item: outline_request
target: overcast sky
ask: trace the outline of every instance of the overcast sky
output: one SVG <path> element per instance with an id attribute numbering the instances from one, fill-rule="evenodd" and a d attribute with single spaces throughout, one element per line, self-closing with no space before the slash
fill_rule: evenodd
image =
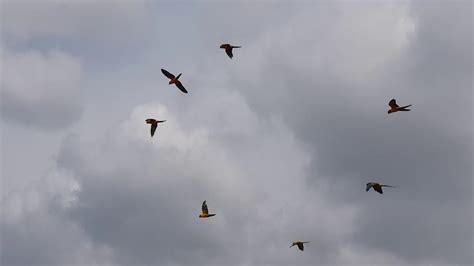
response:
<path id="1" fill-rule="evenodd" d="M 1 0 L 1 148 L 0 261 L 2 265 L 429 265 L 471 265 L 473 261 L 473 5 L 471 1 L 399 1 L 380 4 L 373 1 L 91 1 L 21 1 Z M 189 93 L 184 95 L 161 74 L 160 67 L 178 75 Z M 389 99 L 396 98 L 400 105 L 413 104 L 411 112 L 387 114 Z M 384 195 L 364 189 L 369 180 L 395 186 L 384 190 Z M 230 60 L 219 46 L 223 43 L 242 45 Z M 147 118 L 168 120 L 159 125 L 154 138 L 150 138 Z M 216 216 L 209 219 L 198 219 L 203 199 Z M 294 240 L 310 241 L 303 252 L 289 247 Z"/>

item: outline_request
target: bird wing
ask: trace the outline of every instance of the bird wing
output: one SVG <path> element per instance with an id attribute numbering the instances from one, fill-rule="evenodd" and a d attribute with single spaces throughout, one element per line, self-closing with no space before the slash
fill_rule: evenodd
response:
<path id="1" fill-rule="evenodd" d="M 232 59 L 233 57 L 232 48 L 226 48 L 225 51 L 228 56 Z"/>
<path id="2" fill-rule="evenodd" d="M 178 88 L 184 93 L 188 93 L 187 91 L 179 80 L 177 81 L 175 82 L 177 83 L 175 83 Z"/>
<path id="3" fill-rule="evenodd" d="M 202 204 L 202 213 L 206 215 L 208 214 L 208 208 L 205 200 Z"/>
<path id="4" fill-rule="evenodd" d="M 175 77 L 175 76 L 166 70 L 165 69 L 161 69 L 161 71 L 164 75 L 170 79 L 174 79 Z"/>
<path id="5" fill-rule="evenodd" d="M 150 128 L 151 132 L 151 136 L 153 137 L 157 127 L 157 123 L 152 123 L 151 126 L 151 130 Z"/>
<path id="6" fill-rule="evenodd" d="M 300 243 L 297 243 L 298 248 L 302 251 L 304 251 L 304 244 L 302 242 L 298 242 Z"/>
<path id="7" fill-rule="evenodd" d="M 378 185 L 375 185 L 373 186 L 374 190 L 381 194 L 383 194 L 382 187 L 381 186 L 377 184 Z"/>
<path id="8" fill-rule="evenodd" d="M 372 183 L 368 183 L 366 186 L 366 192 L 369 191 L 372 186 Z"/>
<path id="9" fill-rule="evenodd" d="M 390 100 L 389 105 L 390 107 L 395 108 L 399 107 L 397 104 L 395 99 L 391 99 L 393 100 Z"/>

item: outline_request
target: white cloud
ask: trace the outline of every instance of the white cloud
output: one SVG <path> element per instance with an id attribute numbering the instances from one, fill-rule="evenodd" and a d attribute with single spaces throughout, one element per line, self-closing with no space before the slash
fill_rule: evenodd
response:
<path id="1" fill-rule="evenodd" d="M 338 247 L 349 239 L 353 229 L 351 222 L 357 209 L 350 206 L 341 207 L 325 201 L 325 188 L 310 189 L 306 186 L 307 176 L 306 167 L 311 159 L 281 120 L 273 119 L 258 122 L 255 113 L 246 111 L 247 105 L 238 94 L 225 92 L 221 97 L 226 106 L 233 107 L 214 112 L 215 106 L 204 99 L 195 106 L 208 102 L 206 109 L 200 109 L 200 116 L 209 118 L 209 122 L 189 128 L 189 120 L 194 118 L 190 113 L 172 114 L 160 102 L 137 106 L 128 119 L 110 128 L 104 136 L 91 142 L 83 142 L 77 137 L 67 138 L 58 159 L 59 165 L 71 171 L 81 186 L 76 207 L 70 209 L 71 216 L 84 231 L 87 237 L 112 249 L 116 260 L 125 263 L 175 263 L 179 265 L 208 265 L 225 263 L 229 265 L 256 264 L 271 264 L 286 265 L 295 259 L 296 250 L 288 249 L 290 242 L 301 237 L 313 242 L 308 248 L 310 254 L 295 261 L 307 263 L 311 261 L 330 262 L 338 261 Z M 215 219 L 201 220 L 197 218 L 201 202 L 206 199 L 212 212 L 218 213 Z M 144 121 L 150 117 L 168 120 L 158 127 L 154 138 L 149 137 L 149 127 Z M 211 116 L 219 116 L 224 121 L 239 121 L 240 130 L 230 130 Z M 246 114 L 244 119 L 234 119 L 236 115 Z"/>

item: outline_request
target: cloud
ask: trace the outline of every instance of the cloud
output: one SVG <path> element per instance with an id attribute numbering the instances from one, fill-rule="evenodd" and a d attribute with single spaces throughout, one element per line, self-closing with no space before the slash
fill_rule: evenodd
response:
<path id="1" fill-rule="evenodd" d="M 230 72 L 232 87 L 241 91 L 251 107 L 261 116 L 280 115 L 315 158 L 311 164 L 315 182 L 323 180 L 329 183 L 328 189 L 334 192 L 333 200 L 357 202 L 362 211 L 356 225 L 355 241 L 361 246 L 387 251 L 411 263 L 452 263 L 465 264 L 472 261 L 470 247 L 473 241 L 468 232 L 472 231 L 472 166 L 472 41 L 467 32 L 473 32 L 467 5 L 457 3 L 446 8 L 443 4 L 424 5 L 410 4 L 380 5 L 366 4 L 342 5 L 324 16 L 300 15 L 286 26 L 269 32 L 247 47 L 247 56 Z M 387 192 L 382 199 L 360 194 L 355 188 L 372 180 L 398 186 L 397 190 Z M 411 113 L 387 116 L 388 100 L 396 97 L 400 103 L 415 104 Z M 446 24 L 440 17 L 450 17 L 450 23 Z M 456 53 L 450 47 L 457 47 Z"/>
<path id="2" fill-rule="evenodd" d="M 260 264 L 287 265 L 293 263 L 339 263 L 348 261 L 365 262 L 367 251 L 349 244 L 354 229 L 352 223 L 359 208 L 349 204 L 343 206 L 329 202 L 324 187 L 308 187 L 308 163 L 312 160 L 289 129 L 277 118 L 261 120 L 248 107 L 239 93 L 224 91 L 217 96 L 220 100 L 211 105 L 207 97 L 201 98 L 195 105 L 203 118 L 189 128 L 190 122 L 196 118 L 191 109 L 181 113 L 170 112 L 169 108 L 157 102 L 139 106 L 132 111 L 129 118 L 111 127 L 106 134 L 89 142 L 73 135 L 65 139 L 57 159 L 57 167 L 50 176 L 59 177 L 52 189 L 40 196 L 53 198 L 56 203 L 53 213 L 35 206 L 36 220 L 53 220 L 62 225 L 55 228 L 62 241 L 79 238 L 79 245 L 93 248 L 86 249 L 88 259 L 124 265 L 149 263 L 185 265 L 251 265 Z M 150 117 L 168 119 L 159 126 L 154 138 L 149 137 L 149 129 L 144 120 Z M 203 220 L 197 218 L 202 200 L 207 200 L 211 211 L 218 214 L 213 219 Z M 38 263 L 55 261 L 50 249 L 44 248 L 31 255 Z M 312 241 L 303 256 L 288 245 L 297 238 Z M 23 238 L 13 235 L 2 242 L 13 249 L 22 245 Z M 66 263 L 75 263 L 79 257 L 72 256 L 67 245 L 56 261 L 63 261 L 62 256 L 70 256 Z M 18 232 L 22 223 L 12 222 L 9 214 L 5 219 L 12 234 Z M 386 261 L 401 262 L 389 253 L 374 252 L 374 256 L 380 256 Z M 31 231 L 44 232 L 45 224 L 41 223 L 36 227 L 32 225 Z M 18 263 L 14 252 L 3 261 Z M 34 249 L 38 242 L 32 241 L 28 246 Z M 228 107 L 216 111 L 222 104 Z M 7 196 L 12 202 L 14 197 Z"/>
<path id="3" fill-rule="evenodd" d="M 2 78 L 2 117 L 8 120 L 43 129 L 56 129 L 68 126 L 78 120 L 82 111 L 81 93 L 80 93 L 83 69 L 79 59 L 59 50 L 54 50 L 44 53 L 34 50 L 23 52 L 15 52 L 3 48 Z"/>
<path id="4" fill-rule="evenodd" d="M 93 42 L 104 42 L 118 46 L 126 45 L 137 36 L 142 36 L 146 29 L 143 27 L 150 15 L 150 10 L 145 1 L 139 1 L 115 3 L 108 1 L 86 1 L 81 3 L 73 1 L 44 2 L 18 1 L 9 1 L 2 4 L 4 17 L 2 19 L 3 23 L 2 28 L 5 35 L 13 44 L 20 42 L 27 42 L 37 38 L 71 39 L 75 41 L 81 40 L 81 45 Z M 122 38 L 127 35 L 129 38 Z"/>
<path id="5" fill-rule="evenodd" d="M 433 264 L 470 264 L 472 241 L 472 49 L 470 14 L 466 4 L 422 4 L 406 2 L 386 5 L 362 3 L 305 4 L 282 20 L 282 7 L 260 5 L 243 24 L 233 24 L 231 19 L 220 25 L 215 18 L 227 18 L 224 5 L 188 18 L 169 31 L 180 33 L 181 39 L 164 31 L 167 40 L 159 52 L 148 54 L 156 62 L 102 74 L 99 87 L 120 88 L 120 99 L 116 102 L 95 93 L 89 96 L 96 102 L 82 128 L 62 142 L 51 177 L 61 177 L 54 189 L 36 189 L 40 195 L 28 201 L 29 194 L 7 195 L 6 202 L 32 202 L 28 213 L 11 207 L 2 222 L 6 237 L 1 240 L 10 250 L 1 262 L 23 262 L 18 247 L 27 246 L 29 257 L 48 264 L 83 263 L 186 265 L 337 265 L 382 263 L 400 265 Z M 219 49 L 199 50 L 213 40 L 223 37 L 215 32 L 236 32 L 236 43 L 244 46 L 231 62 Z M 154 74 L 169 58 L 172 69 L 182 71 L 189 94 L 184 97 Z M 392 98 L 415 107 L 408 113 L 387 115 L 387 102 Z M 366 182 L 373 180 L 397 186 L 382 195 L 364 191 Z M 31 242 L 20 233 L 27 219 L 11 217 L 27 217 L 41 222 L 31 226 L 37 234 Z M 49 248 L 42 241 L 53 226 L 62 236 L 57 247 Z M 150 138 L 146 118 L 167 119 L 166 123 L 160 124 L 154 138 Z M 197 218 L 203 199 L 217 216 L 207 220 Z M 311 241 L 303 253 L 288 247 L 296 239 Z M 246 10 L 237 8 L 230 11 L 228 18 L 240 18 Z M 196 45 L 182 40 L 199 35 Z M 193 54 L 198 55 L 185 63 L 180 59 Z M 196 14 L 188 10 L 182 5 L 180 14 Z M 83 252 L 73 253 L 75 244 Z M 258 21 L 268 17 L 264 27 Z M 161 100 L 141 104 L 156 97 Z M 207 57 L 202 63 L 193 59 Z M 216 61 L 225 61 L 216 69 Z M 259 25 L 246 31 L 255 22 Z"/>
<path id="6" fill-rule="evenodd" d="M 37 179 L 23 188 L 7 192 L 2 199 L 0 207 L 2 215 L 0 227 L 2 239 L 2 247 L 0 255 L 0 260 L 3 265 L 65 265 L 73 262 L 81 264 L 99 264 L 103 265 L 111 263 L 111 250 L 107 248 L 93 243 L 86 237 L 78 226 L 64 217 L 63 213 L 76 203 L 76 193 L 80 189 L 79 185 L 70 174 L 59 169 L 52 169 L 50 173 L 41 179 Z"/>
<path id="7" fill-rule="evenodd" d="M 157 103 L 137 107 L 128 120 L 110 130 L 104 138 L 88 145 L 73 137 L 65 142 L 58 163 L 76 175 L 82 188 L 77 197 L 82 205 L 70 211 L 71 216 L 95 242 L 109 246 L 119 255 L 117 260 L 124 264 L 151 263 L 189 265 L 215 265 L 225 263 L 236 265 L 248 263 L 283 263 L 275 258 L 281 249 L 288 250 L 287 246 L 295 236 L 313 238 L 314 248 L 330 252 L 338 242 L 329 240 L 336 236 L 348 234 L 351 214 L 350 208 L 342 210 L 332 209 L 331 215 L 324 218 L 319 215 L 330 212 L 323 200 L 304 189 L 305 177 L 305 165 L 309 159 L 284 125 L 277 121 L 257 121 L 255 115 L 247 110 L 240 96 L 231 93 L 221 100 L 234 107 L 217 115 L 238 124 L 240 129 L 230 130 L 231 123 L 220 126 L 213 117 L 214 106 L 208 107 L 199 114 L 204 117 L 211 116 L 211 124 L 205 123 L 192 129 L 182 130 L 187 118 L 173 115 L 167 108 Z M 150 116 L 167 119 L 166 123 L 160 125 L 153 140 L 148 135 L 149 128 L 143 121 Z M 216 219 L 202 220 L 197 219 L 201 202 L 206 199 L 212 211 L 217 213 Z M 310 225 L 317 220 L 320 227 L 314 230 Z M 329 259 L 324 253 L 315 252 L 324 260 Z M 248 253 L 241 258 L 236 250 Z M 318 215 L 300 215 L 311 211 Z M 299 223 L 300 227 L 294 227 L 293 223 Z M 316 240 L 321 237 L 328 242 Z"/>

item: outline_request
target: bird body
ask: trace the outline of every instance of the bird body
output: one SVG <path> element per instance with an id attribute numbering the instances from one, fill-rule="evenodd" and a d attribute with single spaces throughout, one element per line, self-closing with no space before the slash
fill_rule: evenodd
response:
<path id="1" fill-rule="evenodd" d="M 215 214 L 209 214 L 208 208 L 207 206 L 206 199 L 202 204 L 202 211 L 200 215 L 199 214 L 199 218 L 207 218 L 217 215 Z"/>
<path id="2" fill-rule="evenodd" d="M 382 187 L 389 187 L 394 188 L 394 186 L 386 185 L 374 182 L 370 182 L 366 184 L 366 191 L 369 191 L 371 187 L 372 188 L 377 192 L 380 194 L 384 194 L 383 193 Z"/>
<path id="3" fill-rule="evenodd" d="M 241 46 L 234 46 L 230 44 L 224 44 L 220 45 L 220 47 L 221 49 L 225 49 L 226 54 L 232 59 L 233 58 L 233 54 L 232 52 L 233 48 L 241 48 Z"/>
<path id="4" fill-rule="evenodd" d="M 169 84 L 169 85 L 174 84 L 175 84 L 178 89 L 179 89 L 184 93 L 188 93 L 187 91 L 179 80 L 179 79 L 182 74 L 183 73 L 181 73 L 176 76 L 175 76 L 166 70 L 165 69 L 161 69 L 161 71 L 166 77 L 170 79 Z"/>
<path id="5" fill-rule="evenodd" d="M 157 127 L 158 123 L 162 123 L 166 121 L 167 120 L 157 120 L 150 118 L 145 120 L 147 124 L 150 124 L 151 126 L 150 130 L 151 136 L 152 137 L 153 137 Z"/>
<path id="6" fill-rule="evenodd" d="M 290 248 L 296 245 L 297 246 L 299 250 L 304 251 L 304 244 L 306 243 L 310 243 L 308 242 L 300 241 L 297 241 L 293 242 L 291 246 L 290 247 Z"/>
<path id="7" fill-rule="evenodd" d="M 389 103 L 390 109 L 388 110 L 388 114 L 395 112 L 404 111 L 410 111 L 410 109 L 406 109 L 411 106 L 412 106 L 411 104 L 409 105 L 403 106 L 401 107 L 397 104 L 395 99 L 391 99 Z"/>

